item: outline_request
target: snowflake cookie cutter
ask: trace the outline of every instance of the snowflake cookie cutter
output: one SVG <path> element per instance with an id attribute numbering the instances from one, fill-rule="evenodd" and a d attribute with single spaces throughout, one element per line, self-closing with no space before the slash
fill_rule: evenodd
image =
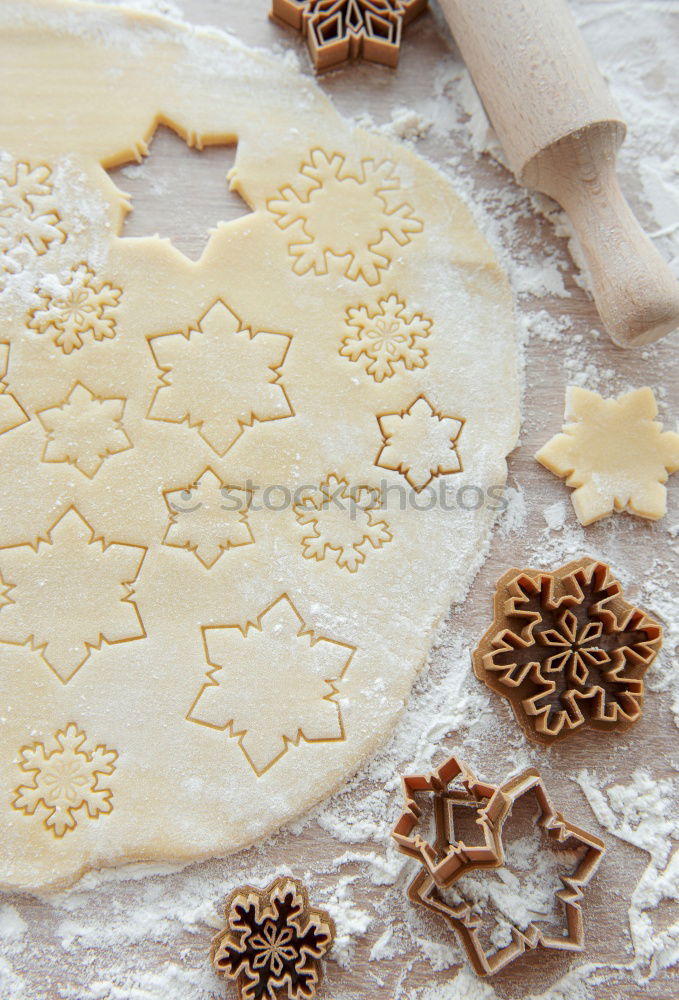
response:
<path id="1" fill-rule="evenodd" d="M 366 60 L 394 68 L 398 65 L 403 28 L 425 10 L 428 0 L 272 0 L 271 18 L 300 31 L 306 40 L 316 71 L 323 72 L 360 57 Z"/>
<path id="2" fill-rule="evenodd" d="M 332 948 L 336 933 L 334 922 L 327 912 L 311 906 L 306 888 L 296 879 L 281 877 L 262 890 L 248 885 L 238 888 L 228 897 L 225 907 L 226 928 L 213 939 L 210 956 L 215 971 L 226 979 L 235 982 L 240 1000 L 313 1000 L 323 977 L 322 960 Z"/>
<path id="3" fill-rule="evenodd" d="M 662 628 L 656 621 L 624 599 L 622 588 L 607 565 L 588 557 L 568 563 L 552 572 L 510 569 L 498 582 L 494 596 L 494 620 L 472 654 L 475 675 L 491 689 L 509 700 L 516 718 L 528 738 L 545 746 L 560 741 L 582 728 L 624 731 L 640 719 L 644 697 L 644 675 L 662 646 Z"/>
<path id="4" fill-rule="evenodd" d="M 502 848 L 493 823 L 484 810 L 498 789 L 494 786 L 477 780 L 470 767 L 453 755 L 437 769 L 426 775 L 406 775 L 402 777 L 402 785 L 406 806 L 392 832 L 392 836 L 401 852 L 419 861 L 435 885 L 448 886 L 459 871 L 470 867 L 499 867 Z M 456 815 L 462 810 L 476 812 L 475 822 L 479 828 L 478 843 L 468 843 L 456 837 Z M 435 831 L 434 843 L 429 843 L 423 832 L 425 805 L 423 798 L 431 799 Z"/>
<path id="5" fill-rule="evenodd" d="M 580 952 L 584 950 L 585 932 L 581 901 L 587 886 L 596 873 L 605 852 L 605 845 L 599 838 L 568 822 L 554 808 L 538 771 L 531 768 L 509 779 L 498 787 L 476 783 L 471 770 L 462 762 L 453 756 L 435 772 L 436 779 L 461 776 L 463 784 L 484 794 L 494 788 L 485 806 L 479 804 L 479 822 L 490 830 L 497 853 L 495 864 L 487 863 L 480 854 L 476 857 L 456 851 L 458 862 L 445 882 L 439 881 L 425 863 L 408 888 L 408 899 L 442 917 L 457 935 L 475 972 L 482 977 L 495 974 L 526 952 L 539 947 L 563 951 Z M 531 920 L 525 927 L 511 925 L 510 941 L 491 950 L 482 941 L 484 916 L 461 889 L 461 879 L 472 872 L 502 868 L 505 864 L 504 828 L 516 803 L 525 795 L 535 796 L 539 814 L 534 823 L 557 849 L 578 849 L 579 855 L 570 874 L 559 876 L 563 887 L 555 892 L 555 898 L 563 907 L 564 933 L 552 932 L 540 927 L 538 919 Z M 437 845 L 441 846 L 450 832 L 445 811 L 440 810 L 435 812 Z M 412 857 L 411 851 L 399 836 L 400 820 L 393 833 L 398 849 Z M 443 891 L 453 888 L 458 899 L 448 900 Z M 451 857 L 460 845 L 452 842 L 449 853 Z M 410 806 L 408 785 L 406 785 L 406 813 Z M 404 781 L 422 782 L 416 777 L 405 777 Z"/>

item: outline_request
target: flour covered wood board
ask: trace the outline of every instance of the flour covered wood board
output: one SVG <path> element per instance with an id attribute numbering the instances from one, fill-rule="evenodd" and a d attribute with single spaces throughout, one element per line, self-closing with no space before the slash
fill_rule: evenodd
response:
<path id="1" fill-rule="evenodd" d="M 414 154 L 346 123 L 311 80 L 234 41 L 121 10 L 38 1 L 2 6 L 1 85 L 22 112 L 0 122 L 1 182 L 9 206 L 3 257 L 4 400 L 7 411 L 2 429 L 0 654 L 6 705 L 0 736 L 4 842 L 0 882 L 29 889 L 69 882 L 87 869 L 131 859 L 189 860 L 241 848 L 293 818 L 334 790 L 391 731 L 444 614 L 476 572 L 499 505 L 508 454 L 517 439 L 519 386 L 515 329 L 508 283 L 468 212 L 442 175 Z M 238 143 L 231 181 L 252 212 L 214 228 L 201 258 L 193 262 L 163 238 L 118 237 L 127 203 L 105 170 L 140 158 L 161 123 L 195 146 Z"/>

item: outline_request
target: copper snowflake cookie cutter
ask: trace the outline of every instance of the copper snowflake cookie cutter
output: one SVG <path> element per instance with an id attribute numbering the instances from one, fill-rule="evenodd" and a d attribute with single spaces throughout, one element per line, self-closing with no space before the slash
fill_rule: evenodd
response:
<path id="1" fill-rule="evenodd" d="M 263 889 L 245 885 L 233 891 L 225 904 L 226 927 L 213 940 L 210 953 L 211 962 L 219 975 L 235 982 L 240 1000 L 314 1000 L 323 977 L 322 959 L 331 949 L 336 934 L 334 922 L 327 912 L 311 906 L 306 888 L 296 879 L 280 877 Z"/>
<path id="2" fill-rule="evenodd" d="M 398 64 L 403 28 L 427 8 L 427 0 L 272 0 L 271 18 L 299 30 L 305 38 L 317 73 L 329 70 L 358 57 L 393 68 Z"/>
<path id="3" fill-rule="evenodd" d="M 516 718 L 529 739 L 546 746 L 564 739 L 580 728 L 624 731 L 640 719 L 644 697 L 644 674 L 662 646 L 662 627 L 644 612 L 624 599 L 622 588 L 606 564 L 584 557 L 552 571 L 510 569 L 498 582 L 494 599 L 494 621 L 472 654 L 475 675 L 491 689 L 509 700 Z"/>
<path id="4" fill-rule="evenodd" d="M 586 887 L 595 874 L 605 852 L 605 846 L 599 838 L 566 821 L 554 808 L 539 773 L 534 769 L 529 769 L 497 786 L 479 782 L 464 762 L 452 757 L 431 774 L 404 776 L 403 781 L 406 806 L 392 834 L 400 851 L 421 861 L 421 869 L 408 888 L 408 899 L 441 917 L 457 935 L 475 972 L 483 977 L 496 973 L 528 951 L 539 947 L 574 952 L 584 950 L 584 920 L 580 904 Z M 510 943 L 489 949 L 483 942 L 484 915 L 472 901 L 463 897 L 462 877 L 477 871 L 503 868 L 505 861 L 504 826 L 518 800 L 529 793 L 535 796 L 539 814 L 534 823 L 556 848 L 579 853 L 571 871 L 561 877 L 562 888 L 555 892 L 555 898 L 561 904 L 563 923 L 562 933 L 538 926 L 538 920 L 532 920 L 524 926 L 510 925 Z M 447 806 L 450 802 L 467 807 L 476 803 L 476 822 L 479 827 L 478 844 L 470 845 L 456 839 Z M 413 809 L 413 792 L 430 791 L 434 799 L 434 844 L 428 844 L 424 831 L 415 834 L 422 808 Z M 447 899 L 444 891 L 453 887 L 458 899 Z M 429 863 L 432 855 L 440 859 L 435 869 Z M 458 778 L 457 794 L 449 785 Z"/>

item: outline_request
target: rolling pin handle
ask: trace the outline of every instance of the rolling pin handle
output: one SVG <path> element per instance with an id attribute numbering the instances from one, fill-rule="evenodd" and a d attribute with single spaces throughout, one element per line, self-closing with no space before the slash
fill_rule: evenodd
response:
<path id="1" fill-rule="evenodd" d="M 651 343 L 679 327 L 679 284 L 665 261 L 641 228 L 621 191 L 615 169 L 615 159 L 620 139 L 618 123 L 600 122 L 574 135 L 565 137 L 543 151 L 527 166 L 522 180 L 556 200 L 570 217 L 588 266 L 593 296 L 603 322 L 612 339 L 621 347 L 633 347 Z"/>

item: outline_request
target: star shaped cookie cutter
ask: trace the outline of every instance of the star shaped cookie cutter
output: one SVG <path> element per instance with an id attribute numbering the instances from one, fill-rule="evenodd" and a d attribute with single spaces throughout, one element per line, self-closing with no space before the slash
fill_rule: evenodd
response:
<path id="1" fill-rule="evenodd" d="M 403 28 L 426 8 L 428 0 L 272 0 L 271 18 L 299 30 L 306 39 L 316 71 L 323 72 L 359 57 L 369 61 L 395 68 L 398 63 Z"/>
<path id="2" fill-rule="evenodd" d="M 599 838 L 566 821 L 554 808 L 538 771 L 531 768 L 508 780 L 498 787 L 477 781 L 468 766 L 454 756 L 429 775 L 403 777 L 406 806 L 392 833 L 399 851 L 420 861 L 421 869 L 408 888 L 408 899 L 439 915 L 458 936 L 476 973 L 483 978 L 496 973 L 528 951 L 538 947 L 578 953 L 584 949 L 584 921 L 581 906 L 584 891 L 596 872 L 605 852 L 605 845 Z M 554 893 L 562 907 L 565 924 L 565 933 L 552 933 L 533 919 L 524 927 L 510 925 L 510 943 L 488 951 L 482 939 L 484 916 L 458 891 L 459 901 L 445 899 L 444 890 L 457 886 L 464 875 L 477 871 L 503 868 L 506 860 L 503 829 L 518 799 L 529 793 L 535 796 L 539 811 L 535 824 L 556 847 L 568 847 L 580 852 L 571 873 L 560 876 L 563 887 Z M 475 805 L 480 833 L 479 844 L 471 846 L 455 839 L 451 816 L 456 804 Z M 423 810 L 414 800 L 414 793 L 430 791 L 434 797 L 435 840 L 432 846 L 417 829 Z M 458 778 L 460 788 L 450 796 L 449 785 Z M 446 808 L 436 807 L 437 800 L 442 800 Z"/>

